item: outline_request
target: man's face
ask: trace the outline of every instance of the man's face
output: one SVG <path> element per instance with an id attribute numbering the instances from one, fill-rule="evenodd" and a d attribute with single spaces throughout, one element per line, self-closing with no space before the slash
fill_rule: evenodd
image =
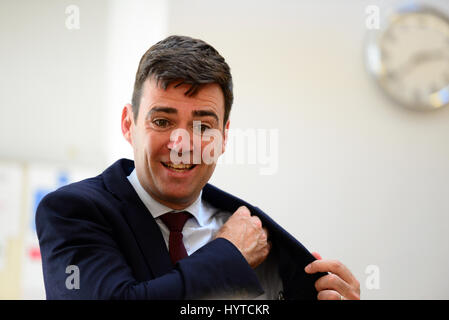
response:
<path id="1" fill-rule="evenodd" d="M 185 92 L 189 89 L 189 85 L 182 85 L 175 87 L 176 83 L 172 84 L 165 90 L 157 86 L 154 79 L 147 79 L 143 85 L 137 122 L 134 121 L 131 105 L 125 105 L 122 116 L 122 130 L 125 137 L 133 146 L 135 165 L 139 180 L 144 189 L 156 200 L 174 209 L 183 209 L 195 201 L 204 186 L 210 178 L 215 168 L 215 162 L 208 164 L 204 163 L 203 159 L 194 161 L 194 154 L 201 155 L 205 149 L 209 149 L 214 140 L 204 141 L 201 137 L 201 130 L 207 132 L 220 132 L 220 138 L 214 142 L 221 141 L 218 150 L 214 149 L 213 153 L 222 154 L 227 140 L 224 131 L 229 128 L 229 120 L 224 127 L 224 97 L 219 84 L 209 84 L 202 86 L 194 96 L 185 96 Z M 182 156 L 182 163 L 189 163 L 185 168 L 175 167 L 175 159 L 173 155 Z M 201 128 L 194 128 L 194 121 L 201 121 Z M 180 131 L 184 134 L 183 138 L 171 135 Z"/>

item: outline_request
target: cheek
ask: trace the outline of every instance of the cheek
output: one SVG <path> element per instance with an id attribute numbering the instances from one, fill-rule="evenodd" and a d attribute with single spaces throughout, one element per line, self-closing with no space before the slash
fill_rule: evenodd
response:
<path id="1" fill-rule="evenodd" d="M 168 145 L 169 141 L 169 135 L 161 134 L 156 134 L 154 135 L 147 136 L 143 143 L 142 142 L 142 147 L 151 159 L 159 161 L 161 160 L 161 157 L 166 157 L 169 153 Z"/>
<path id="2" fill-rule="evenodd" d="M 133 136 L 133 146 L 136 154 L 142 154 L 146 148 L 146 144 L 144 135 L 140 132 L 136 132 Z"/>
<path id="3" fill-rule="evenodd" d="M 213 158 L 218 157 L 222 154 L 224 150 L 223 137 L 221 136 L 214 136 L 205 141 L 202 141 L 201 148 L 201 153 L 204 159 L 204 157 L 210 158 L 213 157 Z"/>

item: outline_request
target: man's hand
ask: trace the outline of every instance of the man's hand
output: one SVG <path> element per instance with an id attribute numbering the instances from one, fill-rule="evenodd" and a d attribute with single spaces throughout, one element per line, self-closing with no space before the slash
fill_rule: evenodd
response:
<path id="1" fill-rule="evenodd" d="M 268 237 L 266 228 L 263 228 L 260 219 L 255 216 L 251 216 L 250 211 L 244 206 L 238 208 L 236 212 L 232 215 L 216 234 L 215 238 L 225 238 L 235 245 L 239 250 L 252 268 L 256 267 L 266 259 L 271 248 L 271 244 L 267 241 Z"/>
<path id="2" fill-rule="evenodd" d="M 305 267 L 305 272 L 311 274 L 318 272 L 330 272 L 330 274 L 321 277 L 315 282 L 315 286 L 318 292 L 318 300 L 360 300 L 360 284 L 347 267 L 337 260 L 323 260 L 317 252 L 312 253 L 317 260 L 314 261 Z"/>

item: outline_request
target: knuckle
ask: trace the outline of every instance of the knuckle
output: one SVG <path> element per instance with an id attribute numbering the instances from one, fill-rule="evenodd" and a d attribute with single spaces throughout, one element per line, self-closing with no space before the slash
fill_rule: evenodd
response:
<path id="1" fill-rule="evenodd" d="M 323 289 L 327 282 L 327 277 L 325 276 L 320 278 L 315 282 L 315 288 L 319 291 Z"/>
<path id="2" fill-rule="evenodd" d="M 314 285 L 316 290 L 319 292 L 321 291 L 321 282 L 320 280 L 322 279 L 320 279 L 316 281 Z"/>
<path id="3" fill-rule="evenodd" d="M 266 242 L 266 246 L 268 253 L 270 252 L 272 248 L 272 244 L 270 242 Z"/>
<path id="4" fill-rule="evenodd" d="M 321 291 L 329 287 L 328 277 L 320 277 L 315 283 L 315 287 L 317 291 Z"/>
<path id="5" fill-rule="evenodd" d="M 341 271 L 344 267 L 344 266 L 341 262 L 337 260 L 333 260 L 332 263 L 333 267 L 336 271 L 337 272 Z"/>
<path id="6" fill-rule="evenodd" d="M 315 271 L 315 263 L 313 262 L 309 264 L 309 266 L 310 272 L 314 273 Z"/>
<path id="7" fill-rule="evenodd" d="M 262 224 L 259 218 L 255 216 L 252 216 L 251 219 L 255 225 L 256 227 L 261 228 L 262 226 Z"/>
<path id="8" fill-rule="evenodd" d="M 329 283 L 334 285 L 338 282 L 339 278 L 339 277 L 334 274 L 330 274 L 326 277 L 328 277 L 328 281 Z"/>
<path id="9" fill-rule="evenodd" d="M 270 251 L 270 249 L 269 248 L 265 248 L 264 251 L 264 257 L 267 257 Z"/>

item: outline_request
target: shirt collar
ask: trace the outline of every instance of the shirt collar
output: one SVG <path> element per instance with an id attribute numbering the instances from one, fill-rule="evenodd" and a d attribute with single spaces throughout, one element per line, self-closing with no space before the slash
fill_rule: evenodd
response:
<path id="1" fill-rule="evenodd" d="M 194 203 L 182 210 L 175 210 L 164 205 L 160 203 L 150 196 L 150 195 L 142 186 L 137 176 L 135 168 L 127 178 L 135 190 L 137 194 L 152 215 L 155 219 L 166 213 L 173 211 L 178 212 L 182 211 L 186 211 L 193 215 L 197 221 L 200 226 L 204 226 L 207 220 L 211 217 L 207 214 L 208 210 L 205 210 L 203 201 L 202 200 L 202 191 Z"/>

